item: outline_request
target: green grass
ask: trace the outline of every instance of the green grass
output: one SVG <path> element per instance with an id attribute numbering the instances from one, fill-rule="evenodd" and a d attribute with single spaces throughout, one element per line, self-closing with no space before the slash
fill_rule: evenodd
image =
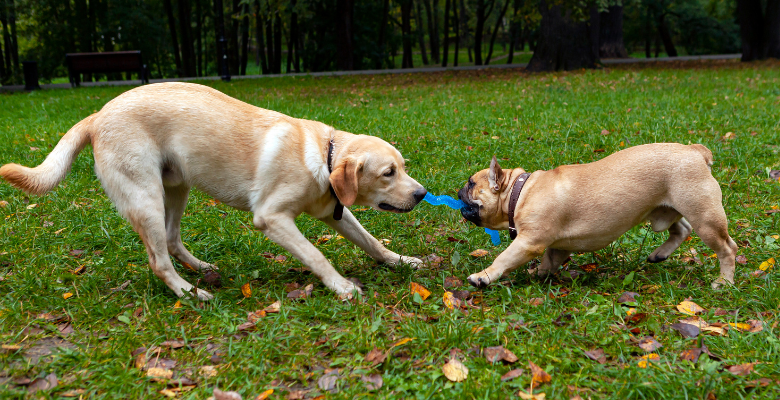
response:
<path id="1" fill-rule="evenodd" d="M 440 255 L 443 263 L 418 270 L 380 266 L 343 238 L 316 245 L 344 276 L 359 278 L 367 288 L 360 302 L 342 303 L 311 274 L 296 271 L 302 264 L 252 228 L 251 215 L 214 204 L 203 193 L 193 192 L 182 226 L 185 244 L 198 257 L 221 267 L 223 287 L 210 289 L 217 298 L 208 304 L 184 300 L 180 309 L 172 292 L 148 269 L 145 251 L 136 233 L 116 213 L 93 173 L 91 147 L 85 149 L 62 184 L 47 196 L 31 197 L 0 183 L 0 199 L 9 202 L 0 213 L 0 344 L 22 348 L 0 350 L 0 398 L 23 398 L 26 388 L 13 382 L 56 373 L 60 385 L 37 396 L 53 399 L 83 388 L 85 398 L 161 398 L 165 383 L 154 382 L 134 366 L 132 350 L 180 338 L 187 347 L 162 350 L 160 357 L 177 360 L 176 375 L 191 377 L 199 386 L 177 398 L 204 399 L 214 387 L 241 392 L 247 400 L 273 387 L 271 398 L 285 398 L 288 388 L 309 390 L 308 398 L 323 394 L 316 382 L 330 367 L 339 369 L 338 391 L 327 398 L 352 398 L 369 395 L 359 376 L 380 373 L 385 385 L 376 394 L 383 398 L 509 398 L 530 385 L 529 360 L 548 371 L 553 380 L 537 389 L 551 399 L 569 399 L 579 387 L 583 398 L 646 399 L 761 398 L 775 399 L 780 395 L 778 384 L 749 389 L 749 380 L 780 378 L 777 318 L 780 288 L 776 270 L 761 279 L 750 275 L 762 262 L 777 255 L 778 215 L 763 212 L 780 205 L 780 183 L 768 179 L 766 169 L 780 169 L 780 127 L 778 121 L 780 64 L 721 61 L 621 67 L 600 70 L 530 75 L 514 69 L 431 74 L 215 81 L 207 84 L 247 102 L 294 116 L 322 121 L 343 130 L 379 136 L 395 144 L 408 160 L 408 172 L 435 194 L 453 194 L 473 172 L 486 168 L 493 154 L 510 159 L 501 164 L 533 170 L 596 160 L 630 145 L 670 141 L 705 144 L 715 153 L 714 175 L 721 184 L 731 232 L 748 264 L 738 264 L 736 286 L 713 292 L 708 283 L 717 276 L 717 262 L 695 234 L 664 263 L 648 265 L 644 258 L 667 237 L 639 226 L 602 251 L 572 256 L 568 269 L 594 262 L 599 268 L 568 283 L 559 276 L 543 283 L 519 271 L 475 295 L 481 301 L 467 312 L 446 310 L 442 301 L 444 279 L 451 276 L 461 279 L 486 267 L 508 245 L 505 231 L 502 245 L 494 248 L 482 230 L 464 222 L 454 210 L 422 204 L 409 215 L 354 211 L 366 229 L 398 253 L 419 256 Z M 101 87 L 0 95 L 0 163 L 39 164 L 64 131 L 126 89 Z M 763 331 L 749 334 L 730 329 L 727 336 L 699 336 L 719 360 L 704 356 L 695 364 L 679 361 L 679 353 L 697 344 L 668 328 L 684 316 L 673 307 L 688 297 L 706 309 L 703 318 L 711 323 L 763 320 Z M 471 372 L 463 383 L 448 382 L 441 369 L 453 347 L 463 350 L 461 359 Z M 626 327 L 626 310 L 615 302 L 623 291 L 640 292 L 637 311 L 648 314 L 647 320 Z M 652 335 L 660 342 L 659 361 L 644 369 L 637 366 L 643 353 L 631 340 Z M 514 365 L 489 364 L 477 349 L 502 344 L 520 358 Z M 261 318 L 253 331 L 238 332 L 248 313 L 263 308 L 281 299 L 281 312 Z M 331 232 L 324 224 L 302 215 L 297 225 L 311 241 Z M 287 300 L 284 285 L 314 283 L 314 296 L 304 301 Z M 54 323 L 36 317 L 45 312 L 68 318 L 76 332 L 64 336 Z M 214 348 L 222 357 L 215 377 L 199 376 L 198 368 L 210 364 Z M 363 358 L 373 347 L 390 351 L 387 360 L 374 367 Z M 433 294 L 419 304 L 410 292 L 410 281 L 424 285 Z M 750 376 L 732 376 L 727 366 L 757 362 Z M 50 347 L 56 336 L 64 348 L 35 362 L 30 356 Z M 585 357 L 584 351 L 602 347 L 608 356 L 603 366 Z M 503 383 L 499 378 L 514 367 L 526 369 L 520 377 Z M 490 254 L 477 260 L 467 254 L 481 247 Z M 685 262 L 695 249 L 704 265 Z M 288 256 L 282 263 L 264 258 L 265 253 Z M 184 277 L 195 282 L 199 276 L 178 266 Z M 249 282 L 252 295 L 244 299 L 240 287 Z M 391 350 L 392 344 L 404 338 L 414 339 Z M 718 308 L 736 313 L 715 316 Z M 531 298 L 543 298 L 542 305 L 532 305 Z M 129 280 L 125 290 L 110 291 Z M 729 131 L 735 139 L 721 139 Z"/>

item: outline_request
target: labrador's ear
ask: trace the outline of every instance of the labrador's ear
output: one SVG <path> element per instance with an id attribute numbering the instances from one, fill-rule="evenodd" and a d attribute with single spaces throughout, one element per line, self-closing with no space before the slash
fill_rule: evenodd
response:
<path id="1" fill-rule="evenodd" d="M 488 179 L 490 187 L 494 192 L 498 192 L 501 188 L 500 186 L 504 179 L 504 172 L 500 165 L 498 164 L 496 156 L 494 155 L 490 164 L 488 175 Z"/>
<path id="2" fill-rule="evenodd" d="M 354 204 L 358 193 L 358 185 L 359 177 L 363 169 L 363 160 L 352 157 L 344 157 L 334 168 L 329 178 L 330 183 L 339 199 L 344 206 L 350 206 Z"/>

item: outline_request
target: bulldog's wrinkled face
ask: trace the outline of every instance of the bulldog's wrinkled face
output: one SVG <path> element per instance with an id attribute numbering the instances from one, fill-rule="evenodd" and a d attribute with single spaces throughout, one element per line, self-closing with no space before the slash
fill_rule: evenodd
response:
<path id="1" fill-rule="evenodd" d="M 460 210 L 463 217 L 476 225 L 496 230 L 508 229 L 508 216 L 503 209 L 502 198 L 503 192 L 508 189 L 508 180 L 513 170 L 502 170 L 494 155 L 489 168 L 478 172 L 469 178 L 468 182 L 458 193 L 458 198 L 467 205 Z"/>
<path id="2" fill-rule="evenodd" d="M 342 203 L 347 206 L 354 204 L 367 206 L 380 210 L 401 213 L 410 211 L 423 199 L 427 192 L 424 187 L 406 173 L 405 168 L 405 161 L 400 152 L 384 140 L 371 136 L 357 135 L 347 146 L 345 153 L 333 170 L 330 179 L 332 185 Z"/>

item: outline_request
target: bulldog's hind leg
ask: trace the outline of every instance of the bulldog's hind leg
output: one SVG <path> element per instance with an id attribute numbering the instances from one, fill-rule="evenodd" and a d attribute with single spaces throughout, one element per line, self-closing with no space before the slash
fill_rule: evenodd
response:
<path id="1" fill-rule="evenodd" d="M 655 263 L 666 260 L 682 243 L 691 233 L 692 229 L 690 224 L 686 221 L 678 211 L 670 207 L 659 207 L 647 217 L 650 222 L 654 232 L 661 232 L 668 229 L 669 234 L 669 238 L 660 246 L 647 257 L 648 262 Z"/>
<path id="2" fill-rule="evenodd" d="M 548 248 L 545 252 L 541 264 L 536 272 L 539 277 L 545 277 L 550 274 L 555 272 L 568 258 L 571 252 L 567 251 Z"/>
<path id="3" fill-rule="evenodd" d="M 187 204 L 190 188 L 184 185 L 177 186 L 167 186 L 164 188 L 165 192 L 165 219 L 166 239 L 168 252 L 174 257 L 183 265 L 192 270 L 204 272 L 217 269 L 217 267 L 211 264 L 202 261 L 193 256 L 185 247 L 182 242 L 180 228 L 181 219 Z"/>

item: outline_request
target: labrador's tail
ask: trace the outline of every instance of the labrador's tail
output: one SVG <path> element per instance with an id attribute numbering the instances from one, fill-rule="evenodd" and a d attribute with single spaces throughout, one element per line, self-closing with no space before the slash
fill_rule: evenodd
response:
<path id="1" fill-rule="evenodd" d="M 58 143 L 53 150 L 39 166 L 30 168 L 14 163 L 3 165 L 0 169 L 0 176 L 13 186 L 29 194 L 42 195 L 53 189 L 68 173 L 75 158 L 87 143 L 91 143 L 92 125 L 95 113 L 78 123 L 67 132 Z"/>

